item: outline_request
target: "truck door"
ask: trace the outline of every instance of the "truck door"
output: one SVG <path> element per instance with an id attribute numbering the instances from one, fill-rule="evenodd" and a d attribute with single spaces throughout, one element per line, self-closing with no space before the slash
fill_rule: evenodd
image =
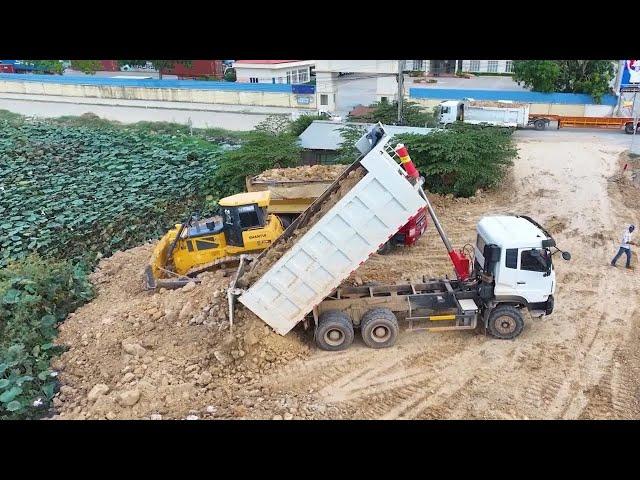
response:
<path id="1" fill-rule="evenodd" d="M 546 249 L 535 249 L 528 248 L 519 250 L 516 291 L 530 303 L 537 302 L 544 302 L 551 292 L 550 288 L 551 278 L 549 274 L 551 266 L 545 262 L 550 262 L 550 258 L 546 261 L 540 257 L 546 254 Z"/>

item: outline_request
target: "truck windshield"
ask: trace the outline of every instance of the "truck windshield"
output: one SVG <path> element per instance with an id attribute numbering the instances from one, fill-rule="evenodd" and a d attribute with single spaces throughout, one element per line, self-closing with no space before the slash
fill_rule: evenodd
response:
<path id="1" fill-rule="evenodd" d="M 551 257 L 550 252 L 546 249 L 532 249 L 528 250 L 522 250 L 521 255 L 520 270 L 540 272 L 549 272 L 551 265 Z"/>

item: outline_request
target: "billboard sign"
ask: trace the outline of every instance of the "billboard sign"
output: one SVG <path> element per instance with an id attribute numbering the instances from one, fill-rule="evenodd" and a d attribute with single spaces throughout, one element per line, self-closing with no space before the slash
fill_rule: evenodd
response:
<path id="1" fill-rule="evenodd" d="M 624 64 L 623 69 L 620 86 L 632 85 L 640 85 L 640 60 L 623 60 Z"/>

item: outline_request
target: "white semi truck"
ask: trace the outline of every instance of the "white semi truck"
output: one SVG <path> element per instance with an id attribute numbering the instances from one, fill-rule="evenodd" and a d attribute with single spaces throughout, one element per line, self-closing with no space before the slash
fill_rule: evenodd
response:
<path id="1" fill-rule="evenodd" d="M 485 124 L 495 126 L 517 128 L 524 128 L 531 125 L 537 130 L 544 130 L 549 124 L 552 118 L 544 115 L 530 115 L 529 110 L 529 105 L 506 101 L 476 101 L 472 99 L 446 101 L 439 104 L 438 115 L 439 123 L 446 126 L 459 121 L 472 124 Z"/>
<path id="2" fill-rule="evenodd" d="M 354 341 L 354 329 L 359 329 L 364 343 L 373 348 L 391 347 L 395 342 L 399 331 L 398 315 L 406 321 L 411 329 L 442 330 L 471 330 L 482 324 L 492 336 L 502 339 L 516 338 L 524 327 L 524 311 L 529 310 L 533 316 L 549 315 L 553 312 L 556 283 L 552 258 L 559 250 L 566 261 L 571 255 L 557 248 L 554 239 L 542 226 L 527 216 L 487 216 L 477 224 L 477 237 L 472 261 L 463 251 L 453 249 L 421 186 L 421 179 L 410 177 L 394 158 L 395 152 L 388 144 L 390 139 L 379 124 L 359 140 L 358 146 L 363 155 L 266 250 L 255 261 L 274 252 L 277 260 L 250 285 L 243 285 L 242 278 L 250 268 L 243 260 L 229 290 L 230 318 L 233 322 L 233 308 L 236 298 L 280 334 L 285 336 L 299 321 L 315 328 L 315 341 L 320 348 L 333 351 L 345 349 Z M 423 277 L 422 282 L 391 285 L 343 286 L 344 280 L 354 271 L 409 219 L 426 206 L 453 262 L 456 279 Z M 340 191 L 340 184 L 349 172 L 363 167 L 367 173 L 328 210 L 322 213 L 323 201 Z M 287 243 L 296 234 L 298 241 Z"/>

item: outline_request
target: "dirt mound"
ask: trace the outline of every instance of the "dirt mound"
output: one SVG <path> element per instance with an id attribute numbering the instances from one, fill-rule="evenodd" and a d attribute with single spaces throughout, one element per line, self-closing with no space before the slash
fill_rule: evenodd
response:
<path id="1" fill-rule="evenodd" d="M 300 181 L 323 180 L 334 180 L 349 166 L 345 165 L 315 165 L 311 166 L 303 166 L 291 168 L 284 168 L 267 170 L 256 177 L 257 181 Z"/>
<path id="2" fill-rule="evenodd" d="M 60 328 L 59 343 L 70 347 L 52 366 L 60 372 L 59 378 L 64 387 L 53 402 L 62 418 L 122 419 L 145 418 L 157 415 L 167 418 L 184 418 L 191 413 L 200 416 L 239 415 L 228 410 L 236 386 L 251 384 L 257 376 L 309 352 L 309 348 L 295 331 L 283 338 L 276 334 L 252 313 L 239 306 L 232 332 L 228 324 L 226 289 L 230 280 L 219 272 L 207 272 L 199 276 L 201 284 L 192 283 L 181 289 L 148 292 L 143 289 L 142 273 L 154 246 L 149 244 L 123 252 L 101 261 L 91 280 L 98 288 L 98 297 L 71 315 Z"/>
<path id="3" fill-rule="evenodd" d="M 549 233 L 554 234 L 561 233 L 567 228 L 567 224 L 568 220 L 564 217 L 559 217 L 553 214 L 546 222 L 546 229 Z"/>

